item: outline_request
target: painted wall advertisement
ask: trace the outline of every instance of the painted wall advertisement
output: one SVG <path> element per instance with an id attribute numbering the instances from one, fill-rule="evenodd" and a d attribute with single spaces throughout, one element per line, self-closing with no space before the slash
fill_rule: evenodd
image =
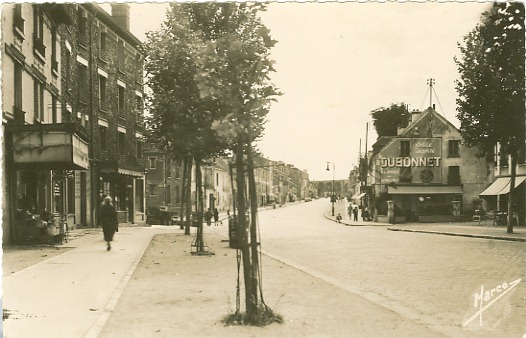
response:
<path id="1" fill-rule="evenodd" d="M 377 164 L 379 167 L 382 175 L 381 180 L 383 184 L 387 184 L 391 182 L 398 183 L 413 183 L 436 184 L 442 183 L 441 173 L 442 159 L 442 155 L 441 138 L 413 138 L 409 139 L 397 139 L 381 151 Z"/>

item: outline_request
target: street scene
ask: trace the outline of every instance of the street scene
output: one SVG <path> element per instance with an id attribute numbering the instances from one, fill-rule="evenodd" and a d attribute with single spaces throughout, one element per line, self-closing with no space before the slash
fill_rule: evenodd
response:
<path id="1" fill-rule="evenodd" d="M 526 117 L 524 4 L 515 2 L 437 3 L 341 2 L 321 3 L 180 2 L 148 3 L 6 3 L 1 5 L 2 130 L 2 337 L 11 337 L 227 337 L 525 337 L 526 291 Z"/>

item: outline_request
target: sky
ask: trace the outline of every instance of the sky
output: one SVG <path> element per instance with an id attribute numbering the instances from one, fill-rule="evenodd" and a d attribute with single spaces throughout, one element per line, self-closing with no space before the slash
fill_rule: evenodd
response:
<path id="1" fill-rule="evenodd" d="M 447 3 L 429 2 L 311 2 L 307 3 L 291 2 L 282 3 L 274 2 L 261 15 L 264 24 L 270 29 L 272 38 L 279 42 L 271 51 L 271 57 L 276 63 L 272 81 L 283 93 L 271 107 L 263 138 L 258 144 L 259 150 L 271 160 L 283 161 L 308 172 L 311 180 L 345 179 L 358 160 L 359 153 L 371 148 L 377 137 L 372 124 L 371 111 L 400 102 L 408 103 L 410 111 L 426 109 L 430 104 L 428 79 L 434 79 L 432 102 L 436 106 L 436 110 L 457 126 L 455 80 L 460 78 L 453 58 L 461 56 L 457 45 L 480 21 L 481 14 L 490 7 L 490 3 L 472 2 L 451 2 Z M 165 16 L 166 3 L 132 3 L 131 8 L 131 31 L 143 42 L 145 38 L 145 32 L 158 29 Z M 327 172 L 327 162 L 331 163 Z"/>

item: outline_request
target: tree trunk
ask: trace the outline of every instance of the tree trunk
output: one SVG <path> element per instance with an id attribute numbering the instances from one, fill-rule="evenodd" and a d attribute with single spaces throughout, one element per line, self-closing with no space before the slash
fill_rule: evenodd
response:
<path id="1" fill-rule="evenodd" d="M 192 220 L 191 217 L 192 206 L 191 193 L 191 189 L 192 167 L 192 162 L 191 158 L 186 158 L 187 171 L 186 194 L 186 210 L 185 235 L 189 235 L 191 234 L 191 230 L 190 229 Z"/>
<path id="2" fill-rule="evenodd" d="M 204 252 L 203 224 L 203 219 L 204 211 L 203 200 L 202 179 L 201 164 L 201 160 L 195 157 L 196 179 L 197 205 L 197 218 L 198 224 L 196 240 L 197 250 L 199 252 Z"/>
<path id="3" fill-rule="evenodd" d="M 242 255 L 245 289 L 245 300 L 247 315 L 249 321 L 253 320 L 256 312 L 256 301 L 253 297 L 251 275 L 252 277 L 252 267 L 249 247 L 248 246 L 247 231 L 246 208 L 246 201 L 245 196 L 246 190 L 245 186 L 244 163 L 244 143 L 243 136 L 239 135 L 236 156 L 236 174 L 237 196 L 238 215 L 237 232 L 236 234 L 239 242 Z"/>
<path id="4" fill-rule="evenodd" d="M 513 233 L 513 224 L 512 224 L 514 208 L 514 196 L 516 176 L 517 155 L 518 151 L 511 152 L 510 174 L 511 172 L 510 183 L 510 188 L 508 196 L 508 204 L 507 229 L 507 233 Z"/>
<path id="5" fill-rule="evenodd" d="M 259 245 L 257 235 L 257 209 L 258 205 L 257 192 L 254 171 L 254 167 L 252 155 L 252 146 L 250 140 L 246 146 L 247 159 L 248 165 L 248 173 L 249 195 L 251 212 L 250 233 L 250 243 L 252 263 L 252 272 L 251 276 L 252 284 L 252 296 L 255 300 L 255 305 L 257 310 L 258 294 L 258 282 L 259 264 L 258 247 Z"/>
<path id="6" fill-rule="evenodd" d="M 184 208 L 186 200 L 186 190 L 187 188 L 186 181 L 188 173 L 188 167 L 187 162 L 189 161 L 185 158 L 182 162 L 183 170 L 182 183 L 181 188 L 180 211 L 180 228 L 182 229 L 184 228 L 185 220 L 187 219 L 185 214 L 185 210 Z"/>

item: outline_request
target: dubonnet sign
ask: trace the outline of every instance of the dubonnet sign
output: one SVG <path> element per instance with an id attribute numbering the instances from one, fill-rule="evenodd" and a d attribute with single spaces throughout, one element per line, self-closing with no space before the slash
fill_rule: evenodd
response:
<path id="1" fill-rule="evenodd" d="M 412 183 L 441 183 L 441 138 L 414 138 L 410 139 L 397 139 L 391 144 L 381 151 L 378 164 L 381 169 L 383 183 L 394 182 L 399 182 L 402 171 L 405 178 Z M 409 141 L 409 149 L 408 156 L 401 156 L 401 141 Z"/>

